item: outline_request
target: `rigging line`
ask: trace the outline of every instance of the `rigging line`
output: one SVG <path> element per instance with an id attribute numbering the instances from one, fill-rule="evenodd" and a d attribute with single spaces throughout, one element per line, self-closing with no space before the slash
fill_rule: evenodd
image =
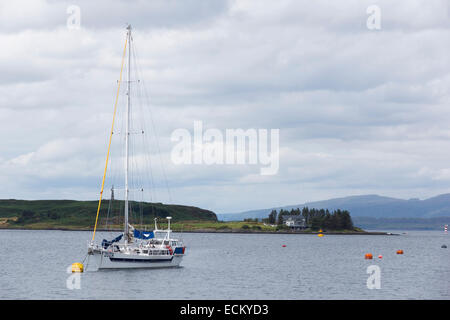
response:
<path id="1" fill-rule="evenodd" d="M 143 205 L 144 197 L 143 195 L 144 193 L 142 188 L 141 194 L 140 211 L 140 217 L 141 229 L 143 226 L 144 221 L 143 218 Z"/>
<path id="2" fill-rule="evenodd" d="M 150 99 L 148 98 L 148 94 L 145 83 L 144 84 L 144 80 L 142 77 L 144 95 L 147 101 L 149 113 L 150 113 L 150 118 L 154 131 L 156 138 L 156 144 L 158 151 L 158 153 L 163 174 L 166 186 L 168 192 L 169 200 L 170 204 L 172 202 L 172 198 L 170 190 L 169 185 L 165 171 L 162 159 L 160 147 L 159 143 L 159 139 L 156 126 L 154 122 L 154 121 L 150 106 Z M 141 67 L 139 62 L 139 58 L 137 53 L 136 51 L 138 50 L 133 50 L 135 51 L 136 59 L 136 68 L 140 75 L 140 71 Z M 133 43 L 134 47 L 136 47 L 136 43 Z"/>
<path id="3" fill-rule="evenodd" d="M 154 188 L 152 172 L 151 168 L 149 169 L 149 163 L 150 167 L 152 162 L 150 158 L 150 153 L 149 144 L 147 144 L 146 139 L 147 132 L 142 131 L 141 140 L 144 151 L 143 156 L 144 169 L 144 173 L 148 176 L 151 186 L 148 190 L 151 192 Z M 138 85 L 137 88 L 136 93 L 138 97 L 138 101 L 139 101 L 138 105 L 140 112 L 144 115 L 144 110 L 142 102 L 142 92 L 141 85 Z M 141 209 L 140 216 L 141 214 L 141 225 L 145 219 L 143 217 L 144 213 L 143 209 L 144 193 L 143 189 L 141 195 L 142 200 Z M 139 117 L 141 128 L 145 128 L 144 116 L 140 118 Z M 133 50 L 133 57 L 137 66 L 136 56 Z M 150 192 L 150 200 L 152 200 L 152 196 Z M 136 70 L 136 75 L 138 78 L 138 73 Z M 144 182 L 142 179 L 142 185 L 144 185 L 143 182 Z"/>
<path id="4" fill-rule="evenodd" d="M 108 230 L 109 223 L 108 219 L 109 221 L 110 212 L 112 205 L 112 200 L 113 202 L 112 196 L 111 196 L 108 207 L 106 222 L 106 230 Z M 111 195 L 112 193 L 114 191 L 111 191 Z"/>
<path id="5" fill-rule="evenodd" d="M 123 183 L 122 179 L 118 177 L 126 174 L 123 167 L 123 162 L 126 156 L 125 143 L 126 145 L 126 136 L 127 135 L 123 134 L 118 136 L 118 145 L 116 145 L 116 151 L 117 155 L 121 161 L 117 161 L 114 163 L 115 167 L 115 174 L 114 181 L 120 181 L 120 183 Z M 124 206 L 124 202 L 117 202 L 116 213 L 116 228 L 124 224 L 125 218 L 123 214 Z M 124 108 L 118 108 L 116 118 L 118 119 L 120 126 L 120 132 L 125 132 L 126 120 L 126 114 Z M 119 105 L 126 105 L 126 100 L 127 86 L 119 88 L 121 91 L 119 95 Z M 124 188 L 123 192 L 119 198 L 125 199 Z M 128 69 L 127 61 L 125 61 L 125 65 Z M 112 151 L 114 152 L 114 148 Z M 130 43 L 127 44 L 130 45 Z"/>
<path id="6" fill-rule="evenodd" d="M 129 174 L 130 172 L 129 179 L 129 183 L 133 188 L 138 184 L 135 173 L 137 169 L 136 161 L 136 143 L 135 139 L 129 139 L 129 149 L 130 161 L 129 165 L 130 167 Z M 134 192 L 131 192 L 129 196 L 131 201 L 129 203 L 130 220 L 130 224 L 136 223 L 136 218 L 135 205 L 134 201 L 136 200 Z M 130 117 L 129 124 L 130 131 L 134 131 L 135 124 L 134 103 L 129 105 L 129 111 Z M 132 43 L 130 43 L 130 49 L 132 49 Z M 131 77 L 134 77 L 134 74 L 131 74 Z"/>
<path id="7" fill-rule="evenodd" d="M 134 105 L 137 106 L 142 113 L 142 104 L 141 100 L 139 80 L 137 80 L 137 82 L 135 93 L 137 98 L 138 103 Z M 137 131 L 141 131 L 142 136 L 143 135 L 145 126 L 143 125 L 142 120 L 143 117 L 136 117 L 135 126 L 136 126 L 135 130 Z M 138 173 L 136 184 L 142 187 L 143 189 L 144 185 L 144 180 L 140 173 L 139 175 Z M 131 48 L 132 50 L 132 57 L 135 64 L 136 64 L 135 52 L 134 43 L 133 44 Z M 138 157 L 135 164 L 137 169 L 144 170 L 142 169 L 145 169 L 140 167 L 140 163 L 142 163 L 142 159 L 140 162 Z M 139 79 L 138 74 L 136 70 L 135 71 L 135 75 L 136 79 Z M 138 146 L 138 138 L 136 138 L 135 141 L 135 145 Z M 139 130 L 139 125 L 137 120 L 141 120 L 140 121 L 141 128 Z M 145 150 L 144 149 L 144 154 L 140 154 L 141 159 L 144 155 L 145 158 Z M 142 146 L 145 149 L 144 143 Z"/>
<path id="8" fill-rule="evenodd" d="M 120 107 L 117 111 L 116 116 L 116 121 L 115 129 L 113 133 L 113 140 L 111 146 L 109 164 L 109 173 L 108 180 L 105 181 L 105 185 L 106 184 L 110 183 L 112 189 L 114 187 L 113 186 L 117 184 L 118 179 L 117 178 L 117 170 L 115 162 L 113 159 L 117 158 L 119 153 L 116 149 L 116 147 L 114 143 L 118 139 L 120 139 L 120 135 L 118 133 L 118 128 L 120 116 Z"/>
<path id="9" fill-rule="evenodd" d="M 119 177 L 118 171 L 119 173 L 118 167 L 112 159 L 120 158 L 120 153 L 118 149 L 112 144 L 110 154 L 110 168 L 109 170 L 110 174 L 111 188 L 114 189 L 114 199 L 120 199 L 120 189 L 113 187 L 119 182 L 118 175 Z M 117 221 L 116 214 L 118 217 L 117 211 L 121 211 L 116 208 L 118 203 L 120 208 L 120 201 L 113 201 L 111 207 L 110 218 L 111 216 L 110 223 L 110 227 L 108 231 L 111 232 L 115 231 L 114 226 L 115 224 L 119 224 Z M 116 115 L 116 124 L 118 121 L 118 119 L 121 119 L 120 114 L 120 108 Z M 115 134 L 117 142 L 117 135 L 114 131 L 113 139 Z M 119 141 L 120 145 L 120 138 Z"/>
<path id="10" fill-rule="evenodd" d="M 117 142 L 116 146 L 112 150 L 112 155 L 116 155 L 117 159 L 125 159 L 125 143 L 126 135 L 119 135 L 117 138 Z M 118 177 L 124 173 L 122 164 L 124 160 L 112 162 L 111 159 L 113 178 L 112 176 L 112 181 L 114 184 L 118 181 L 123 184 L 123 181 Z M 117 201 L 117 205 L 115 207 L 115 227 L 119 226 L 124 224 L 124 216 L 120 214 L 123 207 L 120 201 Z M 122 108 L 118 108 L 117 113 L 118 125 L 120 125 L 120 132 L 124 132 L 125 122 L 125 117 Z M 121 93 L 123 94 L 118 98 L 122 97 L 121 103 L 124 104 L 124 100 L 125 94 L 127 90 L 124 86 Z M 124 197 L 120 192 L 122 191 L 118 189 L 117 199 L 124 198 Z"/>
<path id="11" fill-rule="evenodd" d="M 139 211 L 140 223 L 142 229 L 144 225 L 143 209 L 144 195 L 144 179 L 141 174 L 138 174 L 138 182 L 137 184 L 141 186 L 140 195 L 141 193 L 141 200 L 139 204 Z M 141 91 L 139 83 L 139 79 L 137 81 L 136 92 L 138 103 L 139 110 L 143 115 L 143 111 L 141 97 Z M 144 129 L 145 127 L 143 121 L 143 117 L 138 117 L 140 121 L 142 135 L 141 135 L 143 138 L 144 134 Z M 134 44 L 133 44 L 132 48 L 133 56 L 134 61 L 136 66 L 136 60 Z M 146 159 L 145 158 L 146 155 L 145 150 L 144 151 L 143 158 L 144 156 L 143 162 L 146 163 Z M 144 139 L 142 139 L 143 143 L 142 142 L 143 149 L 145 149 L 145 144 Z M 138 75 L 137 71 L 135 71 L 135 75 L 136 79 L 138 79 Z M 138 140 L 139 139 L 136 139 L 136 145 Z M 138 165 L 138 160 L 136 165 L 137 167 Z M 138 168 L 142 170 L 145 168 Z"/>
<path id="12" fill-rule="evenodd" d="M 150 182 L 149 190 L 150 202 L 154 201 L 153 200 L 152 192 L 157 189 L 155 189 L 152 168 L 152 161 L 150 158 L 150 142 L 147 142 L 147 138 L 148 130 L 142 132 L 142 143 L 144 150 L 144 166 L 146 170 L 143 172 L 148 176 L 146 180 Z M 139 85 L 140 80 L 138 83 L 136 90 L 135 90 L 138 97 L 138 106 L 143 116 L 139 118 L 140 120 L 142 129 L 146 127 L 145 124 L 145 114 L 142 101 L 142 85 L 143 84 Z M 133 52 L 132 50 L 134 62 L 137 67 L 135 70 L 136 78 L 140 78 L 139 68 L 139 64 L 136 53 L 135 42 L 132 45 Z M 154 207 L 155 206 L 151 205 L 151 212 L 152 216 L 155 216 Z M 142 192 L 142 200 L 144 200 L 144 192 Z M 142 214 L 143 217 L 143 211 Z"/>
<path id="13" fill-rule="evenodd" d="M 146 170 L 144 172 L 148 179 L 146 180 L 150 182 L 148 190 L 150 198 L 150 210 L 149 214 L 153 217 L 156 216 L 154 203 L 152 203 L 153 199 L 153 192 L 156 191 L 153 174 L 152 166 L 152 162 L 153 162 L 150 158 L 150 141 L 147 141 L 148 129 L 142 135 L 142 142 L 144 149 L 144 166 Z M 138 106 L 143 116 L 139 117 L 142 128 L 146 127 L 145 124 L 146 115 L 145 114 L 142 101 L 143 99 L 142 88 L 142 84 L 139 80 L 135 92 L 138 96 Z M 140 69 L 140 65 L 137 57 L 136 48 L 136 44 L 132 42 L 132 56 L 135 67 L 136 78 L 141 79 Z M 149 127 L 152 129 L 156 136 L 155 128 Z M 142 192 L 142 200 L 144 199 L 144 195 Z M 162 161 L 161 158 L 160 156 L 160 161 Z M 167 180 L 166 183 L 167 186 Z M 170 198 L 170 192 L 169 195 Z"/>
<path id="14" fill-rule="evenodd" d="M 126 135 L 120 135 L 117 137 L 118 143 L 115 150 L 119 161 L 115 161 L 114 164 L 115 171 L 114 184 L 117 180 L 119 184 L 123 184 L 123 176 L 125 175 L 125 171 L 123 165 L 124 160 L 126 156 L 125 145 Z M 124 224 L 125 219 L 123 211 L 124 209 L 124 204 L 123 199 L 116 207 L 116 228 Z M 125 108 L 120 107 L 117 111 L 117 116 L 118 125 L 120 125 L 120 132 L 125 132 L 126 120 Z M 119 98 L 119 105 L 125 105 L 126 103 L 125 99 L 127 90 L 126 86 L 121 86 L 121 92 Z M 125 185 L 119 192 L 120 196 L 117 198 L 124 199 L 125 197 Z M 126 60 L 125 64 L 128 68 Z"/>
<path id="15" fill-rule="evenodd" d="M 137 143 L 136 139 L 132 139 L 134 140 L 130 140 L 130 148 L 131 162 L 130 164 L 131 168 L 130 172 L 131 172 L 130 182 L 132 187 L 137 190 L 137 187 L 141 185 L 140 180 L 139 168 L 138 161 Z M 132 203 L 130 203 L 130 209 L 132 220 L 136 225 L 138 221 L 137 216 L 138 214 L 136 208 L 138 205 L 138 199 L 134 190 L 131 194 Z M 134 103 L 130 110 L 130 114 L 133 110 L 133 115 L 130 121 L 130 127 L 134 129 L 135 123 Z M 141 188 L 142 190 L 142 185 Z"/>
<path id="16" fill-rule="evenodd" d="M 109 139 L 107 155 L 104 172 L 102 182 L 99 201 L 97 209 L 95 224 L 93 233 L 92 242 L 94 242 L 98 220 L 99 213 L 101 205 L 102 198 L 107 168 L 109 159 L 109 155 L 114 127 L 114 123 L 117 107 L 118 97 L 119 99 L 120 86 L 122 78 L 123 67 L 126 53 L 127 44 L 128 36 L 127 36 L 124 47 L 121 65 L 120 75 L 115 102 L 112 122 L 111 131 Z"/>
<path id="17" fill-rule="evenodd" d="M 145 170 L 144 172 L 148 182 L 149 180 L 149 186 L 148 191 L 150 198 L 150 202 L 153 202 L 155 198 L 153 194 L 157 192 L 156 191 L 153 174 L 152 166 L 152 162 L 153 162 L 150 156 L 150 141 L 148 141 L 147 137 L 147 133 L 143 133 L 141 137 L 142 139 L 142 143 L 144 147 L 144 162 Z M 151 205 L 151 212 L 153 217 L 155 215 L 154 211 L 154 207 L 155 206 Z M 144 109 L 142 108 L 142 104 L 140 104 L 140 107 L 143 114 L 144 114 Z M 140 118 L 144 120 L 144 117 Z"/>
<path id="18" fill-rule="evenodd" d="M 137 98 L 138 103 L 137 105 L 142 114 L 142 108 L 141 95 L 140 93 L 141 91 L 139 83 L 139 75 L 136 69 L 136 67 L 134 71 L 134 75 L 136 79 L 137 85 L 136 84 L 135 94 Z M 131 47 L 132 51 L 132 55 L 133 61 L 136 65 L 137 64 L 136 59 L 135 48 L 135 44 L 133 43 Z M 139 131 L 143 134 L 144 134 L 144 129 L 145 127 L 142 121 L 143 117 L 135 117 L 140 120 L 141 129 L 140 127 Z M 144 188 L 144 186 L 143 181 L 144 183 L 144 181 L 140 174 L 138 175 L 137 184 Z M 144 169 L 139 167 L 139 161 L 136 161 L 136 167 L 140 169 Z M 139 124 L 135 123 L 136 125 L 135 131 L 136 130 L 137 130 Z M 144 149 L 144 153 L 140 156 L 145 156 L 145 150 Z M 145 143 L 141 146 L 145 149 Z M 138 144 L 137 139 L 135 141 L 136 145 Z"/>

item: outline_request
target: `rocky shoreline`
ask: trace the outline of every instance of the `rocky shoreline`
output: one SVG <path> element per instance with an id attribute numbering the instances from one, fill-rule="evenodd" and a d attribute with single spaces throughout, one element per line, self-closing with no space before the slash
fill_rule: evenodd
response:
<path id="1" fill-rule="evenodd" d="M 327 235 L 401 235 L 388 232 L 376 231 L 369 232 L 367 231 L 359 232 L 361 231 L 341 231 L 343 232 L 335 231 L 326 232 L 310 231 L 292 231 L 288 230 L 270 231 L 255 230 L 233 229 L 221 229 L 217 230 L 213 229 L 197 229 L 195 230 L 171 230 L 175 233 L 221 233 L 244 234 L 295 234 L 316 235 L 320 233 Z M 13 228 L 0 226 L 0 230 L 36 230 L 59 231 L 93 231 L 93 229 L 69 228 Z M 118 232 L 123 231 L 120 229 L 97 229 L 98 232 Z"/>

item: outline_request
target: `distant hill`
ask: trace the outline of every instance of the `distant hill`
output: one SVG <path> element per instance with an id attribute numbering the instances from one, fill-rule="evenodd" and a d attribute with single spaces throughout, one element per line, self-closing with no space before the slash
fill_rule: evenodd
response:
<path id="1" fill-rule="evenodd" d="M 92 228 L 95 222 L 98 201 L 55 200 L 20 200 L 10 199 L 8 200 L 0 200 L 0 227 L 7 227 L 8 223 L 11 227 L 16 227 L 33 225 L 51 228 L 57 226 L 61 226 L 87 228 Z M 214 212 L 196 207 L 179 205 L 170 205 L 159 203 L 153 203 L 143 202 L 141 207 L 138 202 L 130 202 L 131 209 L 130 220 L 133 223 L 141 223 L 141 213 L 143 224 L 152 224 L 155 217 L 164 218 L 171 216 L 174 222 L 191 220 L 210 221 L 217 221 L 217 217 Z M 110 200 L 103 200 L 101 206 L 99 226 L 103 225 L 108 212 Z M 110 217 L 114 217 L 115 212 L 124 207 L 124 201 L 114 200 L 113 203 Z M 115 214 L 118 217 L 112 223 L 120 224 L 124 221 L 120 219 L 119 214 Z"/>
<path id="2" fill-rule="evenodd" d="M 443 226 L 447 224 L 448 226 L 450 223 L 450 217 L 421 218 L 382 218 L 360 217 L 355 217 L 351 220 L 353 220 L 354 225 L 367 230 L 438 230 L 443 231 Z"/>
<path id="3" fill-rule="evenodd" d="M 424 200 L 414 199 L 406 200 L 376 195 L 368 195 L 352 196 L 321 201 L 311 202 L 296 205 L 240 212 L 242 213 L 220 214 L 217 215 L 219 219 L 224 221 L 241 220 L 245 218 L 266 218 L 272 209 L 281 209 L 290 210 L 293 208 L 302 208 L 306 206 L 310 208 L 325 209 L 334 210 L 339 209 L 348 210 L 352 217 L 385 218 L 423 218 L 450 217 L 450 194 L 443 194 Z"/>

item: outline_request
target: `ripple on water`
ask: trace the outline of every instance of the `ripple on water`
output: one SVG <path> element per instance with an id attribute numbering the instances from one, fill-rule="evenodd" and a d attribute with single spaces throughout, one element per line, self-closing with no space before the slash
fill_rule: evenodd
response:
<path id="1" fill-rule="evenodd" d="M 0 230 L 0 243 L 10 243 L 14 246 L 0 246 L 0 281 L 2 285 L 0 299 L 233 299 L 450 299 L 450 251 L 439 247 L 449 239 L 441 232 L 413 232 L 400 236 L 371 236 L 327 235 L 322 238 L 312 235 L 242 234 L 182 234 L 188 249 L 181 268 L 149 270 L 125 270 L 86 272 L 81 275 L 81 290 L 66 289 L 67 267 L 85 256 L 87 241 L 92 234 L 88 232 Z M 372 264 L 379 265 L 381 272 L 381 289 L 367 289 L 366 282 L 369 276 L 366 272 L 367 267 Z M 376 258 L 381 253 L 384 259 L 365 260 L 363 255 L 370 251 Z M 396 249 L 404 249 L 405 255 L 396 255 Z M 103 239 L 112 235 L 99 233 L 98 238 Z"/>

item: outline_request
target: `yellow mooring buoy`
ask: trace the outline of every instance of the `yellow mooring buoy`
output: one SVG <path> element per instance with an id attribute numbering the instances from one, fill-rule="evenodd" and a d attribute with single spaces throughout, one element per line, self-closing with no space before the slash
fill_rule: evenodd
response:
<path id="1" fill-rule="evenodd" d="M 318 234 L 319 237 L 323 237 L 324 235 L 321 233 Z"/>
<path id="2" fill-rule="evenodd" d="M 72 273 L 83 273 L 84 269 L 84 267 L 82 263 L 73 263 L 72 266 Z"/>

